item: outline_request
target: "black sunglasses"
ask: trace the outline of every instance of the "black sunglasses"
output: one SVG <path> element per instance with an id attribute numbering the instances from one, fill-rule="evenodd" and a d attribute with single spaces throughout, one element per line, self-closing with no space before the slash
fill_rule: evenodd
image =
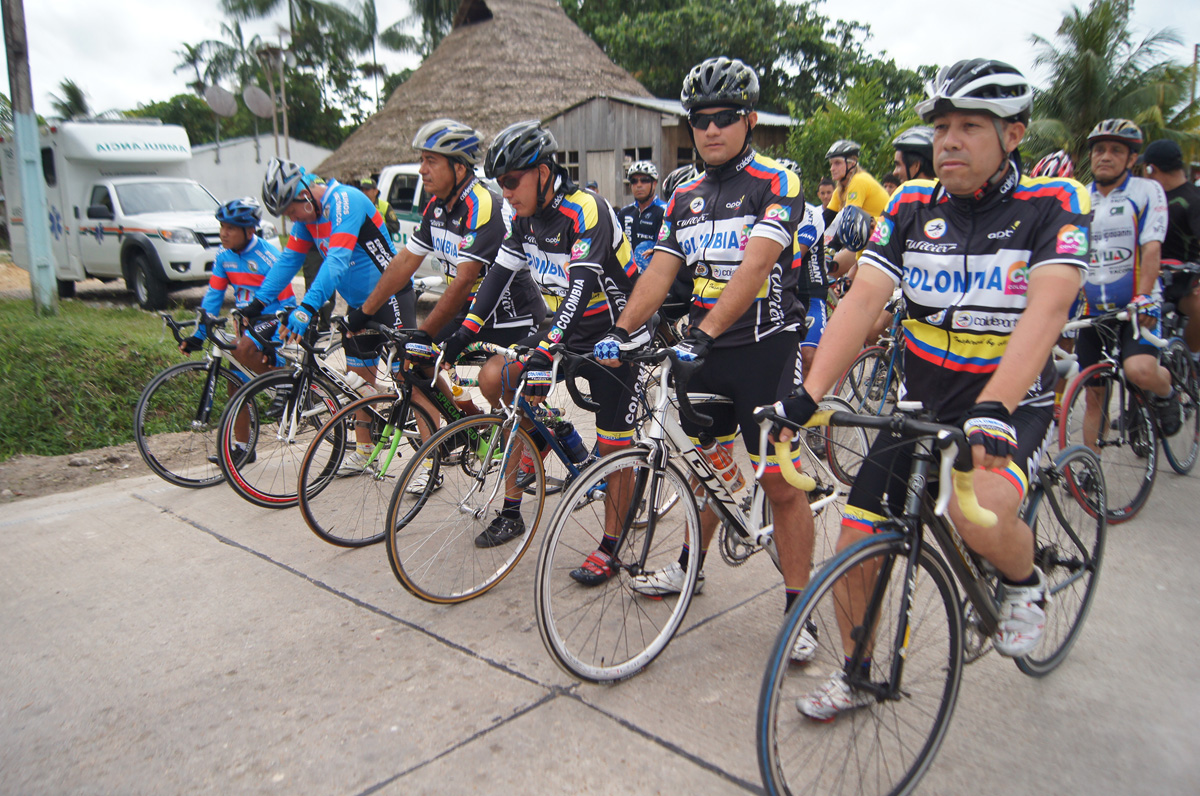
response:
<path id="1" fill-rule="evenodd" d="M 528 169 L 519 171 L 509 172 L 497 178 L 497 182 L 503 190 L 515 191 L 519 185 L 520 181 L 529 170 Z"/>
<path id="2" fill-rule="evenodd" d="M 637 176 L 629 178 L 630 184 L 651 184 L 655 181 L 652 178 L 643 176 Z"/>
<path id="3" fill-rule="evenodd" d="M 715 123 L 719 129 L 727 128 L 746 116 L 748 111 L 744 109 L 732 109 L 706 114 L 695 112 L 688 114 L 689 125 L 698 130 L 707 130 L 709 125 Z"/>

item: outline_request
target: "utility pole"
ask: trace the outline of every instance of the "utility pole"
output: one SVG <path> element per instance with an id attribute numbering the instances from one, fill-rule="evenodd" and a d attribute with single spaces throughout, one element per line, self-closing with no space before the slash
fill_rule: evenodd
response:
<path id="1" fill-rule="evenodd" d="M 13 131 L 16 144 L 22 213 L 29 260 L 30 277 L 35 313 L 41 315 L 56 315 L 58 311 L 55 266 L 50 240 L 48 208 L 42 177 L 38 123 L 33 107 L 23 0 L 1 0 L 10 85 Z"/>

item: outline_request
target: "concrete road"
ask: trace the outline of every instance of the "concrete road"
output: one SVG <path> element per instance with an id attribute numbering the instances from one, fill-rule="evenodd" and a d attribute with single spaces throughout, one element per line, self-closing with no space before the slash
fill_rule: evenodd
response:
<path id="1" fill-rule="evenodd" d="M 381 546 L 352 551 L 330 548 L 308 531 L 296 509 L 274 512 L 245 504 L 224 487 L 188 492 L 148 476 L 6 506 L 0 524 L 5 563 L 0 584 L 0 793 L 94 793 L 545 794 L 731 794 L 758 790 L 753 724 L 762 669 L 783 608 L 781 580 L 761 556 L 734 570 L 711 558 L 706 591 L 694 601 L 683 631 L 650 669 L 627 683 L 605 687 L 576 683 L 554 665 L 538 638 L 532 601 L 533 552 L 504 583 L 479 599 L 453 608 L 425 604 L 409 596 L 394 579 Z M 1193 794 L 1200 790 L 1200 644 L 1197 640 L 1200 491 L 1196 480 L 1162 473 L 1150 504 L 1137 521 L 1112 529 L 1098 596 L 1082 637 L 1067 662 L 1045 680 L 1031 680 L 995 653 L 968 668 L 950 734 L 920 792 L 934 794 Z"/>

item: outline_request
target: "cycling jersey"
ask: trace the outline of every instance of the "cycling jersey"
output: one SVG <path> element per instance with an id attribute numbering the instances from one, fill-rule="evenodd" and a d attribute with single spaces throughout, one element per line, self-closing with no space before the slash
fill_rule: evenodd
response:
<path id="1" fill-rule="evenodd" d="M 1167 204 L 1168 222 L 1166 235 L 1162 247 L 1162 259 L 1184 262 L 1200 262 L 1200 189 L 1188 181 L 1165 193 Z"/>
<path id="2" fill-rule="evenodd" d="M 207 314 L 215 317 L 219 315 L 227 287 L 232 284 L 234 288 L 234 303 L 237 308 L 243 308 L 252 301 L 256 292 L 279 258 L 281 252 L 273 245 L 255 234 L 240 253 L 221 247 L 216 254 L 208 289 L 201 303 L 201 307 Z M 295 307 L 296 301 L 289 281 L 263 311 L 263 315 L 273 315 L 281 309 Z M 197 330 L 195 337 L 204 337 L 205 331 L 202 325 Z"/>
<path id="3" fill-rule="evenodd" d="M 824 242 L 825 222 L 820 208 L 806 203 L 804 217 L 797 230 L 793 255 L 793 269 L 798 269 L 797 294 L 806 308 L 810 308 L 814 299 L 823 301 L 826 297 L 829 282 L 824 264 Z M 802 246 L 806 251 L 801 255 Z"/>
<path id="4" fill-rule="evenodd" d="M 494 265 L 478 290 L 464 326 L 477 332 L 480 320 L 489 316 L 514 272 L 528 271 L 555 310 L 554 323 L 542 341 L 549 343 L 564 342 L 571 351 L 590 354 L 593 345 L 612 327 L 628 300 L 637 271 L 631 256 L 630 246 L 617 223 L 615 212 L 605 199 L 556 176 L 556 190 L 548 205 L 531 217 L 514 217 L 510 234 L 500 248 Z M 643 328 L 638 335 L 647 336 Z"/>
<path id="5" fill-rule="evenodd" d="M 1142 272 L 1141 246 L 1152 241 L 1162 242 L 1165 238 L 1168 218 L 1166 199 L 1161 186 L 1153 180 L 1135 177 L 1127 173 L 1124 181 L 1105 196 L 1100 193 L 1094 183 L 1089 186 L 1094 215 L 1090 238 L 1091 263 L 1084 288 L 1087 315 L 1098 314 L 1124 307 L 1139 293 L 1138 285 Z"/>
<path id="6" fill-rule="evenodd" d="M 629 241 L 633 252 L 633 257 L 639 273 L 644 272 L 648 264 L 657 239 L 667 205 L 664 201 L 655 196 L 644 210 L 640 209 L 636 201 L 621 209 L 617 214 L 621 228 Z"/>
<path id="7" fill-rule="evenodd" d="M 806 211 L 798 176 L 751 149 L 743 156 L 719 167 L 710 167 L 702 176 L 678 186 L 668 206 L 656 249 L 681 258 L 694 279 L 690 322 L 697 325 L 715 305 L 741 263 L 750 237 L 766 237 L 784 247 L 749 308 L 715 340 L 714 348 L 733 348 L 762 340 L 783 331 L 798 331 L 805 312 L 794 291 L 801 268 L 793 268 L 797 229 Z"/>
<path id="8" fill-rule="evenodd" d="M 330 180 L 320 200 L 319 215 L 315 222 L 294 222 L 286 248 L 255 297 L 267 304 L 302 267 L 306 254 L 315 246 L 324 257 L 320 270 L 305 294 L 303 303 L 315 309 L 321 307 L 337 290 L 352 308 L 359 308 L 370 294 L 395 253 L 382 216 L 368 197 L 360 191 Z"/>
<path id="9" fill-rule="evenodd" d="M 425 206 L 420 227 L 410 235 L 406 250 L 421 257 L 432 254 L 451 283 L 457 276 L 458 263 L 469 260 L 482 264 L 479 275 L 472 287 L 466 303 L 456 320 L 455 329 L 466 317 L 468 308 L 497 254 L 506 234 L 502 210 L 502 199 L 475 177 L 471 177 L 458 195 L 453 207 L 447 210 L 445 201 L 435 197 Z M 528 328 L 539 323 L 546 313 L 537 287 L 528 272 L 513 273 L 510 284 L 483 325 L 496 328 Z"/>
<path id="10" fill-rule="evenodd" d="M 1088 194 L 1075 180 L 1019 177 L 1014 162 L 1006 178 L 979 200 L 950 196 L 939 182 L 924 180 L 906 181 L 892 198 L 859 263 L 880 269 L 902 288 L 906 301 L 904 328 L 906 343 L 904 369 L 906 397 L 920 401 L 948 423 L 972 405 L 998 366 L 1025 305 L 1029 272 L 1046 264 L 1067 264 L 1086 272 L 1090 205 Z M 1023 403 L 1051 402 L 1056 376 L 1051 357 Z"/>
<path id="11" fill-rule="evenodd" d="M 842 200 L 842 193 L 840 189 L 835 190 L 826 209 L 835 213 L 847 205 L 859 206 L 873 218 L 880 216 L 888 205 L 889 195 L 874 177 L 859 166 L 849 180 L 845 189 L 845 201 Z"/>

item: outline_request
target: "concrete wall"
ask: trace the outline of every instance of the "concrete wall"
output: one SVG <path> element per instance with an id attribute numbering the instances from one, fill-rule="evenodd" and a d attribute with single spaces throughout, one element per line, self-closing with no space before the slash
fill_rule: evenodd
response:
<path id="1" fill-rule="evenodd" d="M 193 147 L 193 155 L 190 165 L 191 176 L 207 188 L 221 202 L 250 195 L 261 200 L 261 186 L 267 163 L 275 154 L 274 139 L 269 129 L 264 134 L 260 134 L 257 154 L 253 137 L 238 138 L 220 142 L 219 153 L 216 144 L 206 144 Z M 293 139 L 290 143 L 290 159 L 309 169 L 313 169 L 331 154 L 331 150 Z M 276 228 L 282 230 L 279 219 L 264 212 L 264 217 L 274 221 Z M 280 155 L 287 157 L 282 136 L 280 142 Z"/>

